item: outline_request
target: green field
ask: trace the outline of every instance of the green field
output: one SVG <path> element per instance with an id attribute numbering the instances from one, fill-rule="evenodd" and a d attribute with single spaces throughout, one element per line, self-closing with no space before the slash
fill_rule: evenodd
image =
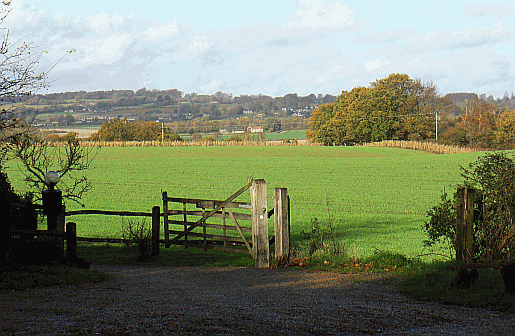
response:
<path id="1" fill-rule="evenodd" d="M 293 139 L 306 139 L 306 131 L 304 130 L 295 130 L 293 131 L 285 131 L 281 132 L 267 133 L 266 136 L 266 140 L 272 140 Z"/>
<path id="2" fill-rule="evenodd" d="M 91 168 L 87 173 L 95 187 L 83 198 L 87 209 L 138 211 L 150 212 L 153 205 L 161 205 L 161 190 L 167 191 L 169 196 L 223 200 L 245 185 L 248 177 L 266 179 L 270 207 L 272 203 L 273 187 L 286 187 L 291 198 L 291 227 L 292 239 L 298 241 L 302 238 L 301 231 L 310 231 L 312 219 L 316 217 L 324 223 L 330 215 L 339 226 L 339 237 L 346 245 L 349 252 L 362 256 L 370 255 L 376 249 L 399 252 L 411 256 L 429 252 L 421 246 L 425 236 L 421 228 L 426 218 L 426 210 L 436 203 L 443 188 L 452 191 L 452 185 L 460 181 L 459 166 L 475 161 L 481 153 L 438 155 L 410 150 L 385 148 L 335 147 L 107 147 L 99 150 Z M 72 217 L 77 222 L 79 235 L 95 237 L 121 237 L 122 218 L 89 215 Z M 19 191 L 22 185 L 15 164 L 10 163 L 9 176 Z M 247 191 L 236 200 L 250 201 Z M 70 204 L 67 210 L 78 209 L 76 205 Z M 270 220 L 270 233 L 273 234 L 273 220 Z"/>

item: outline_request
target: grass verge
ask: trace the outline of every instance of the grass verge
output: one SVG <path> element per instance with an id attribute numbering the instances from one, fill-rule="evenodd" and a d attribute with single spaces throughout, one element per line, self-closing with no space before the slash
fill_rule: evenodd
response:
<path id="1" fill-rule="evenodd" d="M 185 248 L 181 246 L 175 246 L 165 249 L 162 248 L 159 255 L 151 258 L 149 261 L 137 261 L 139 253 L 137 246 L 128 246 L 120 244 L 80 244 L 78 248 L 79 257 L 88 260 L 94 265 L 123 265 L 146 266 L 200 266 L 211 267 L 234 266 L 253 266 L 254 262 L 250 254 L 232 253 L 214 250 L 209 250 L 205 251 L 201 249 L 191 248 Z"/>
<path id="2" fill-rule="evenodd" d="M 47 265 L 41 266 L 31 265 L 29 266 L 22 266 L 15 268 L 0 270 L 0 293 L 4 292 L 21 291 L 29 289 L 53 286 L 60 286 L 70 284 L 75 284 L 87 282 L 100 282 L 108 279 L 108 275 L 99 271 L 76 268 L 63 265 Z"/>
<path id="3" fill-rule="evenodd" d="M 423 270 L 416 272 L 408 272 L 403 275 L 404 280 L 400 283 L 399 288 L 402 293 L 421 301 L 431 301 L 446 304 L 458 305 L 476 308 L 486 308 L 492 310 L 515 313 L 515 294 L 504 293 L 504 284 L 500 270 L 488 267 L 478 267 L 479 278 L 475 281 L 469 289 L 450 289 L 450 286 L 456 277 L 459 270 L 463 266 L 455 262 L 435 262 L 426 265 Z"/>

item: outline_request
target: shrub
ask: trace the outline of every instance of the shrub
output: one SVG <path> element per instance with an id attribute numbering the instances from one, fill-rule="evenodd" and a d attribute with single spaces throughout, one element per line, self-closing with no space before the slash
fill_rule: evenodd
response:
<path id="1" fill-rule="evenodd" d="M 193 133 L 192 136 L 192 140 L 198 142 L 202 140 L 202 134 L 198 133 Z"/>
<path id="2" fill-rule="evenodd" d="M 241 137 L 237 134 L 232 134 L 228 139 L 227 137 L 227 141 L 232 142 L 240 142 L 242 141 Z"/>
<path id="3" fill-rule="evenodd" d="M 4 266 L 8 264 L 12 261 L 12 256 L 13 238 L 11 230 L 16 229 L 37 229 L 37 216 L 33 202 L 32 195 L 28 194 L 24 196 L 17 195 L 13 190 L 7 176 L 0 167 L 0 212 L 2 215 L 2 219 L 0 227 L 0 266 Z"/>
<path id="4" fill-rule="evenodd" d="M 138 248 L 140 254 L 137 261 L 146 261 L 150 259 L 151 248 L 152 238 L 152 231 L 144 221 L 142 222 L 130 221 L 129 219 L 127 226 L 123 230 L 123 238 L 134 241 Z"/>
<path id="5" fill-rule="evenodd" d="M 169 138 L 170 141 L 184 141 L 184 139 L 176 132 L 174 132 Z"/>
<path id="6" fill-rule="evenodd" d="M 333 224 L 330 217 L 326 225 L 322 224 L 317 218 L 311 218 L 311 231 L 306 232 L 302 230 L 301 234 L 307 239 L 308 243 L 307 249 L 310 256 L 317 254 L 336 255 L 342 255 L 345 253 L 342 245 L 337 238 L 338 227 Z"/>
<path id="7" fill-rule="evenodd" d="M 437 243 L 442 243 L 451 250 L 456 250 L 456 202 L 454 198 L 450 199 L 445 190 L 441 197 L 439 204 L 428 210 L 429 222 L 426 222 L 424 228 L 428 236 L 428 239 L 424 241 L 424 245 L 429 247 L 434 245 Z"/>
<path id="8" fill-rule="evenodd" d="M 463 180 L 461 187 L 475 188 L 474 213 L 474 229 L 473 258 L 486 262 L 512 260 L 515 256 L 515 162 L 503 153 L 499 152 L 494 152 L 481 157 L 466 168 L 461 167 Z M 428 211 L 429 221 L 425 223 L 425 230 L 430 238 L 426 241 L 426 245 L 432 245 L 441 239 L 449 243 L 452 248 L 456 249 L 456 199 L 451 199 L 444 193 L 439 204 Z"/>

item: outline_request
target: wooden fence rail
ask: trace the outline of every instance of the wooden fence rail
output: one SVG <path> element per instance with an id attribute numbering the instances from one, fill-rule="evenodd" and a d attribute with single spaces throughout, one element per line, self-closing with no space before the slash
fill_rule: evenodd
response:
<path id="1" fill-rule="evenodd" d="M 32 236 L 51 236 L 56 237 L 60 250 L 64 253 L 64 239 L 66 242 L 68 259 L 77 259 L 77 242 L 136 243 L 130 239 L 77 237 L 76 228 L 76 223 L 72 222 L 65 223 L 68 216 L 89 215 L 95 215 L 148 217 L 152 218 L 151 231 L 151 256 L 159 255 L 161 242 L 166 248 L 173 244 L 251 254 L 255 261 L 257 267 L 270 267 L 270 256 L 269 245 L 275 241 L 275 263 L 278 265 L 287 263 L 290 251 L 290 202 L 286 188 L 275 188 L 274 193 L 274 208 L 268 211 L 266 185 L 264 180 L 249 180 L 248 184 L 239 190 L 224 201 L 186 198 L 168 197 L 166 192 L 162 192 L 163 206 L 163 213 L 158 206 L 153 207 L 151 212 L 111 211 L 105 210 L 81 210 L 67 211 L 63 205 L 62 215 L 57 216 L 56 230 L 22 230 L 12 231 L 16 234 Z M 251 194 L 251 203 L 237 202 L 233 200 L 250 188 Z M 268 236 L 268 219 L 274 214 L 274 226 L 275 236 L 270 240 Z M 164 218 L 164 239 L 160 239 L 160 217 Z M 168 203 L 182 203 L 182 209 L 168 209 Z M 211 217 L 221 219 L 221 223 L 207 223 L 206 220 Z M 241 221 L 252 222 L 252 228 L 240 225 Z M 195 205 L 197 209 L 187 209 L 187 204 Z M 252 213 L 237 212 L 233 210 L 249 210 Z M 180 226 L 181 230 L 170 228 L 169 225 Z M 192 216 L 201 217 L 197 220 L 187 220 Z M 219 231 L 208 233 L 206 229 L 214 229 Z M 233 225 L 228 225 L 225 220 L 230 220 Z M 172 215 L 181 217 L 172 219 Z M 198 227 L 202 232 L 194 231 Z"/>
<path id="2" fill-rule="evenodd" d="M 67 211 L 63 211 L 64 217 L 78 215 L 102 215 L 134 217 L 152 217 L 151 232 L 151 256 L 159 255 L 160 251 L 159 249 L 160 217 L 164 215 L 160 211 L 160 206 L 154 206 L 151 213 L 143 212 L 115 211 L 97 210 L 85 210 Z M 130 239 L 110 238 L 100 238 L 78 237 L 77 236 L 76 241 L 95 242 L 120 243 L 135 243 L 135 241 Z"/>

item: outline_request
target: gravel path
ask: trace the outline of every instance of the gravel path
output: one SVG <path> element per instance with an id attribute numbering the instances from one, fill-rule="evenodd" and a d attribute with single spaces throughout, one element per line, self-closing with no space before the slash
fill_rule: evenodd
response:
<path id="1" fill-rule="evenodd" d="M 358 335 L 363 334 L 386 335 L 515 335 L 515 315 L 468 308 L 427 303 L 418 303 L 396 292 L 391 280 L 361 275 L 350 275 L 295 269 L 263 269 L 232 267 L 216 268 L 181 267 L 142 267 L 96 266 L 93 268 L 112 274 L 112 279 L 102 283 L 64 286 L 4 294 L 0 294 L 0 333 L 7 335 L 272 335 Z"/>

